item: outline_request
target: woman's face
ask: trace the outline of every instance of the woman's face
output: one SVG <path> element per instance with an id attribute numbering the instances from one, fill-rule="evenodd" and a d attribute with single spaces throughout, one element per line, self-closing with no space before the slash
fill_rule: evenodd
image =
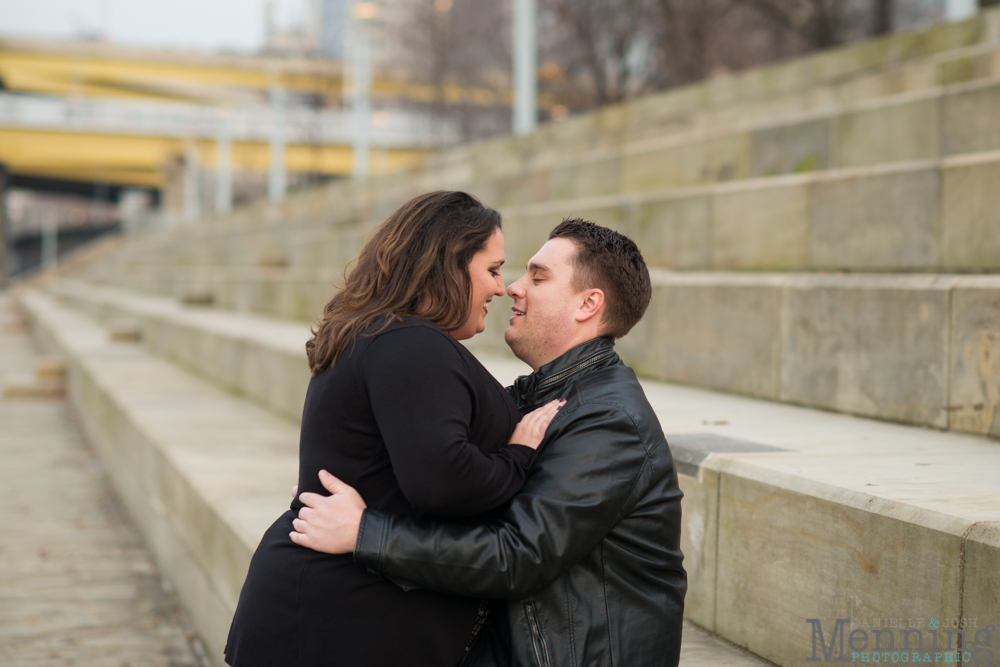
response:
<path id="1" fill-rule="evenodd" d="M 497 228 L 484 249 L 474 255 L 469 265 L 471 289 L 469 318 L 462 326 L 450 334 L 457 340 L 464 340 L 484 331 L 487 306 L 494 296 L 504 296 L 505 289 L 500 270 L 505 260 L 504 251 L 504 240 L 501 232 Z"/>

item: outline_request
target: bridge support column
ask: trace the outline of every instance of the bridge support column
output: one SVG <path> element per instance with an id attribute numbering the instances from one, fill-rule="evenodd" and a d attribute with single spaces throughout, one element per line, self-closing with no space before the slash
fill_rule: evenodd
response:
<path id="1" fill-rule="evenodd" d="M 286 190 L 285 141 L 285 98 L 284 93 L 279 87 L 273 87 L 270 92 L 272 108 L 272 122 L 270 142 L 270 163 L 268 183 L 268 200 L 273 203 L 279 203 L 284 199 Z"/>
<path id="2" fill-rule="evenodd" d="M 215 190 L 215 214 L 224 215 L 232 211 L 233 201 L 232 145 L 232 134 L 231 129 L 224 118 L 216 139 L 216 167 Z"/>
<path id="3" fill-rule="evenodd" d="M 49 214 L 42 223 L 41 234 L 41 264 L 40 266 L 42 270 L 52 269 L 56 267 L 58 263 L 58 217 L 54 214 Z"/>
<path id="4" fill-rule="evenodd" d="M 200 218 L 200 188 L 199 165 L 200 159 L 199 150 L 197 144 L 191 143 L 185 148 L 183 179 L 183 215 L 185 222 L 194 223 Z"/>
<path id="5" fill-rule="evenodd" d="M 8 244 L 9 232 L 7 218 L 6 193 L 8 179 L 7 174 L 6 166 L 0 163 L 0 289 L 6 287 L 8 276 L 11 270 L 11 261 L 8 252 Z"/>
<path id="6" fill-rule="evenodd" d="M 978 0 L 945 0 L 945 19 L 951 21 L 957 21 L 969 18 L 976 14 L 979 4 Z"/>

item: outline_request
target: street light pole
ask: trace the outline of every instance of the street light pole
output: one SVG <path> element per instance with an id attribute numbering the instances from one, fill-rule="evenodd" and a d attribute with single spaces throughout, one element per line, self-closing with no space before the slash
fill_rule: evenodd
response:
<path id="1" fill-rule="evenodd" d="M 531 134 L 537 126 L 537 0 L 514 0 L 513 33 L 513 128 L 515 133 L 519 135 Z"/>
<path id="2" fill-rule="evenodd" d="M 975 15 L 978 9 L 978 0 L 945 0 L 945 18 L 949 21 L 958 21 L 970 18 Z"/>
<path id="3" fill-rule="evenodd" d="M 272 121 L 270 143 L 270 165 L 268 183 L 268 200 L 272 203 L 279 203 L 284 199 L 286 190 L 285 142 L 285 93 L 279 86 L 273 86 L 270 93 L 272 108 Z"/>
<path id="4" fill-rule="evenodd" d="M 371 108 L 370 103 L 371 71 L 371 38 L 362 19 L 358 19 L 355 24 L 357 27 L 354 39 L 353 108 L 354 133 L 352 150 L 353 164 L 353 176 L 358 179 L 366 179 L 369 172 L 370 127 Z"/>

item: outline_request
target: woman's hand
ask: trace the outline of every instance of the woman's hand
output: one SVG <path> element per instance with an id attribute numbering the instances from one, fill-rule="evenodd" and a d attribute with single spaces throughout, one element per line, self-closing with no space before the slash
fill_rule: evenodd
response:
<path id="1" fill-rule="evenodd" d="M 537 449 L 541 442 L 549 425 L 565 402 L 567 400 L 559 398 L 525 415 L 516 427 L 508 443 L 527 446 L 533 449 Z"/>
<path id="2" fill-rule="evenodd" d="M 293 520 L 294 531 L 290 533 L 290 539 L 298 545 L 329 554 L 345 554 L 353 552 L 363 512 L 366 508 L 365 502 L 355 489 L 341 481 L 325 470 L 320 470 L 319 480 L 331 495 L 327 496 L 306 492 L 301 494 L 299 498 L 304 505 L 299 511 L 298 518 Z"/>

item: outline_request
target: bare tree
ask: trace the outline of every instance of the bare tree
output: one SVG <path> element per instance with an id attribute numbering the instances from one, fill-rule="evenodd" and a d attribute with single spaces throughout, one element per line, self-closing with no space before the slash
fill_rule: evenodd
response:
<path id="1" fill-rule="evenodd" d="M 740 0 L 766 16 L 779 25 L 801 37 L 811 49 L 819 49 L 828 48 L 846 42 L 857 35 L 859 26 L 867 23 L 864 14 L 868 1 L 846 0 Z"/>
<path id="2" fill-rule="evenodd" d="M 724 18 L 737 6 L 737 0 L 653 0 L 653 23 L 657 37 L 656 49 L 660 64 L 657 80 L 658 87 L 688 83 L 702 79 L 709 75 L 717 62 L 717 53 L 713 52 L 713 39 L 723 25 Z"/>
<path id="3" fill-rule="evenodd" d="M 875 0 L 874 5 L 874 17 L 872 35 L 878 35 L 887 34 L 893 30 L 896 0 Z"/>
<path id="4" fill-rule="evenodd" d="M 570 78 L 589 84 L 595 104 L 601 105 L 618 102 L 648 89 L 653 72 L 648 54 L 653 42 L 648 20 L 650 16 L 650 0 L 542 0 L 542 23 L 547 29 L 543 37 L 546 50 L 554 61 L 559 64 Z"/>

